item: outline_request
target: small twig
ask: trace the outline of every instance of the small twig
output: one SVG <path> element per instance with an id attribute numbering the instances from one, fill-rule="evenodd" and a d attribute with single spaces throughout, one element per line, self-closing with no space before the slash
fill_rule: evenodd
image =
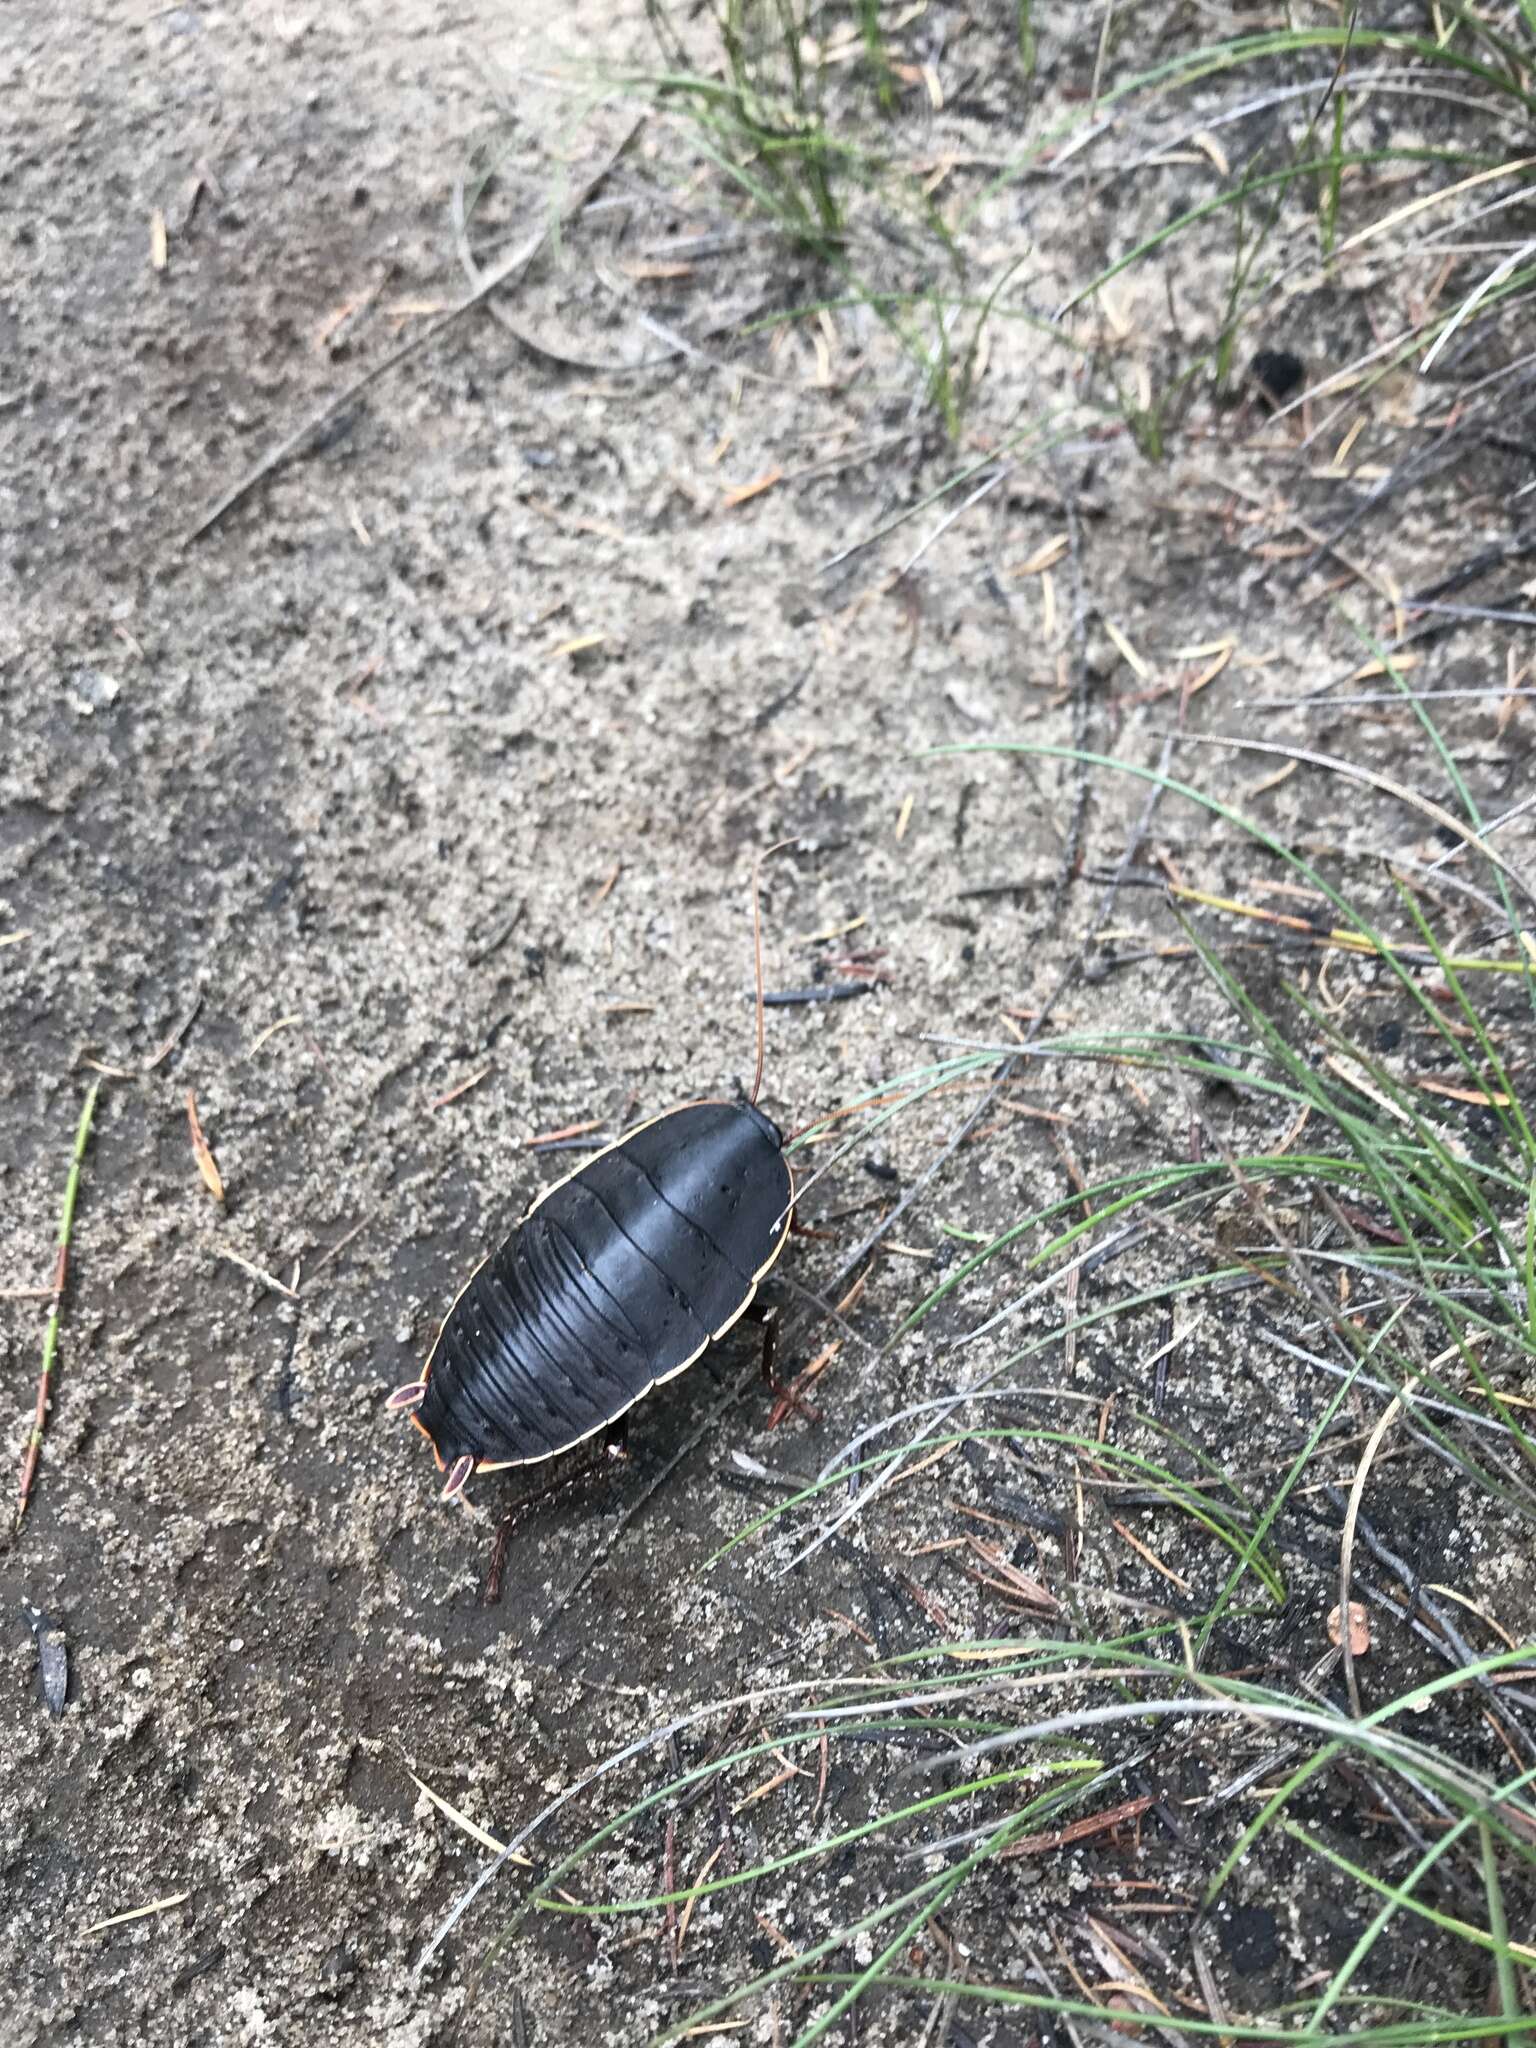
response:
<path id="1" fill-rule="evenodd" d="M 1081 532 L 1073 495 L 1062 480 L 1059 465 L 1052 450 L 1050 466 L 1068 523 L 1070 568 L 1073 594 L 1072 723 L 1073 745 L 1080 755 L 1086 749 L 1089 715 L 1088 701 L 1090 684 L 1087 643 L 1087 597 L 1082 563 Z M 1055 888 L 1054 901 L 1057 912 L 1078 868 L 1090 793 L 1088 764 L 1080 758 L 1075 792 Z"/>
<path id="2" fill-rule="evenodd" d="M 1000 1860 L 1041 1855 L 1115 1829 L 1144 1815 L 1155 1803 L 1149 1795 L 1139 1795 L 1103 1812 L 1078 1819 L 1059 1830 L 1021 1838 L 999 1852 Z"/>
<path id="3" fill-rule="evenodd" d="M 1196 1927 L 1191 1930 L 1190 1951 L 1201 1990 L 1206 2002 L 1208 2017 L 1219 2026 L 1227 2025 L 1228 2015 L 1202 1942 L 1200 1929 Z"/>
<path id="4" fill-rule="evenodd" d="M 430 1110 L 435 1111 L 446 1107 L 475 1088 L 495 1071 L 496 1064 L 493 1059 L 473 1074 L 430 1102 L 428 1106 Z"/>
<path id="5" fill-rule="evenodd" d="M 153 1071 L 167 1059 L 180 1043 L 196 1019 L 202 1007 L 203 997 L 200 992 L 183 1018 L 152 1053 L 143 1065 L 142 1072 L 147 1074 Z"/>
<path id="6" fill-rule="evenodd" d="M 232 1250 L 221 1248 L 214 1255 L 220 1259 L 234 1265 L 263 1286 L 290 1300 L 297 1301 L 300 1297 L 296 1289 Z"/>
<path id="7" fill-rule="evenodd" d="M 370 1218 L 366 1213 L 358 1222 L 339 1239 L 324 1251 L 309 1274 L 305 1276 L 306 1283 L 314 1278 L 348 1245 L 353 1242 L 366 1226 Z"/>
<path id="8" fill-rule="evenodd" d="M 849 983 L 822 983 L 799 989 L 766 992 L 763 998 L 764 1006 L 768 1008 L 805 1006 L 838 1002 L 872 993 L 883 984 L 878 981 L 861 981 Z"/>
<path id="9" fill-rule="evenodd" d="M 469 294 L 372 367 L 340 393 L 329 399 L 293 432 L 273 447 L 204 513 L 183 538 L 182 546 L 189 547 L 214 527 L 255 488 L 299 450 L 313 434 L 354 403 L 370 387 L 429 344 L 504 285 L 517 280 L 538 256 L 558 224 L 551 216 L 502 262 L 487 271 Z M 596 172 L 573 195 L 558 217 L 562 223 L 578 214 L 630 146 L 643 123 L 643 117 L 634 124 Z"/>
<path id="10" fill-rule="evenodd" d="M 49 1405 L 76 1203 L 82 1167 L 101 1083 L 91 1084 L 79 1119 L 60 1217 L 51 1308 L 45 1329 L 35 1415 L 23 1456 L 12 1536 L 19 1532 L 27 1508 L 40 1457 Z"/>
<path id="11" fill-rule="evenodd" d="M 524 1142 L 527 1150 L 549 1149 L 570 1140 L 587 1139 L 590 1135 L 602 1131 L 603 1119 L 593 1119 L 532 1136 Z M 592 1140 L 594 1147 L 601 1146 L 604 1140 L 600 1138 Z"/>

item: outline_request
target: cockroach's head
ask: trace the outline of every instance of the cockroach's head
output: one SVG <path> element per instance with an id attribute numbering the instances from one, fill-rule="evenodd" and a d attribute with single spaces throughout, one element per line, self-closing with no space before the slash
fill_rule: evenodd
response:
<path id="1" fill-rule="evenodd" d="M 754 1124 L 769 1140 L 776 1150 L 782 1150 L 784 1141 L 782 1131 L 753 1103 L 742 1104 L 744 1112 Z"/>

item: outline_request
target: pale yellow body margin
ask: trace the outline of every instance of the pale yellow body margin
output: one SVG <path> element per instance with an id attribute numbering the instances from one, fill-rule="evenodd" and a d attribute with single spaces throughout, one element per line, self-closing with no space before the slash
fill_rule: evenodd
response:
<path id="1" fill-rule="evenodd" d="M 790 1183 L 790 1197 L 785 1213 L 784 1226 L 766 1263 L 755 1273 L 745 1298 L 723 1325 L 704 1340 L 690 1356 L 670 1372 L 648 1382 L 624 1407 L 566 1446 L 534 1458 L 493 1462 L 476 1461 L 474 1472 L 491 1472 L 545 1462 L 577 1448 L 613 1424 L 658 1386 L 678 1376 L 693 1366 L 708 1348 L 728 1332 L 752 1304 L 761 1283 L 781 1255 L 790 1232 L 795 1200 L 793 1168 L 784 1160 Z M 640 1122 L 540 1191 L 513 1229 L 519 1231 L 543 1202 L 596 1161 L 617 1150 L 641 1132 L 687 1109 L 716 1105 L 716 1098 L 680 1105 Z M 480 1271 L 496 1255 L 494 1251 L 478 1262 L 443 1318 L 421 1375 L 424 1388 L 447 1322 Z M 413 1413 L 409 1418 L 428 1440 L 440 1472 L 448 1466 L 420 1418 Z M 735 1106 L 721 1101 L 719 1106 Z"/>

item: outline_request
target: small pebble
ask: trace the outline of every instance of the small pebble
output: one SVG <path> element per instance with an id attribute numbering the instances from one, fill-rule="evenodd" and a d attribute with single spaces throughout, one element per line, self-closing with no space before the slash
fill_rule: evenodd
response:
<path id="1" fill-rule="evenodd" d="M 1258 400 L 1269 410 L 1277 409 L 1294 395 L 1304 383 L 1306 372 L 1303 360 L 1290 351 L 1265 349 L 1255 353 L 1249 367 L 1249 375 L 1257 389 Z"/>
<path id="2" fill-rule="evenodd" d="M 41 1694 L 48 1711 L 55 1717 L 62 1715 L 66 1701 L 69 1677 L 68 1654 L 63 1631 L 55 1627 L 40 1609 L 24 1602 L 23 1611 L 37 1643 Z"/>

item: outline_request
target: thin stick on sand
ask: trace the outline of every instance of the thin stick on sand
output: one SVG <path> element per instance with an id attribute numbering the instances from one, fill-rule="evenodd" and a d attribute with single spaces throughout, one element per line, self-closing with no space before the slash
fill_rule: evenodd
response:
<path id="1" fill-rule="evenodd" d="M 23 1455 L 12 1535 L 18 1533 L 27 1508 L 40 1457 L 56 1358 L 63 1297 L 67 1278 L 70 1243 L 82 1167 L 101 1083 L 97 1080 L 88 1090 L 77 1129 L 59 1224 L 56 1262 L 51 1293 L 51 1306 L 44 1333 L 42 1359 L 34 1420 Z"/>

